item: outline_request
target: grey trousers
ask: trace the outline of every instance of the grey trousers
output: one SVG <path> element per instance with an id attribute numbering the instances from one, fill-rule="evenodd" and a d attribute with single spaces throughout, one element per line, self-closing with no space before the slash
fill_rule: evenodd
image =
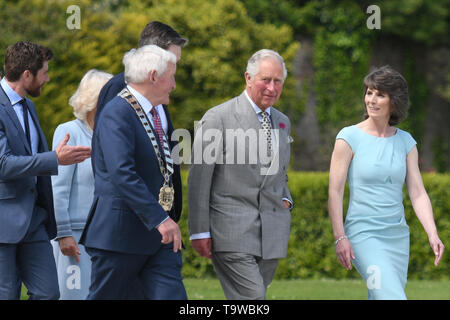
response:
<path id="1" fill-rule="evenodd" d="M 260 257 L 245 253 L 227 252 L 212 252 L 212 262 L 221 284 L 224 292 L 227 299 L 232 300 L 265 300 L 267 287 L 271 283 L 278 263 L 278 259 L 265 260 Z"/>

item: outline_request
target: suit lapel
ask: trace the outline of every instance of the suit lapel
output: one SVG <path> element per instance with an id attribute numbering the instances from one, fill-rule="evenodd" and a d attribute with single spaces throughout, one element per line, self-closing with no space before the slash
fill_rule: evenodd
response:
<path id="1" fill-rule="evenodd" d="M 270 168 L 269 169 L 268 174 L 264 175 L 261 186 L 262 189 L 267 180 L 276 177 L 280 166 L 285 155 L 280 151 L 287 142 L 287 135 L 284 129 L 281 125 L 281 119 L 279 111 L 272 107 L 271 110 L 271 117 L 273 128 L 279 130 L 273 130 L 272 135 L 277 147 L 274 153 Z M 247 98 L 244 92 L 237 98 L 236 108 L 234 115 L 236 121 L 239 125 L 236 127 L 241 128 L 245 131 L 249 129 L 257 130 L 257 135 L 259 135 L 259 130 L 262 128 L 257 115 Z M 258 160 L 258 173 L 262 166 Z"/>
<path id="2" fill-rule="evenodd" d="M 171 151 L 173 149 L 177 142 L 173 142 L 171 139 L 172 134 L 174 130 L 173 124 L 172 124 L 170 116 L 167 105 L 163 105 L 163 108 L 166 116 L 168 127 L 167 131 L 167 135 L 168 143 Z"/>
<path id="3" fill-rule="evenodd" d="M 280 151 L 283 147 L 286 142 L 287 144 L 287 137 L 283 125 L 283 129 L 280 124 L 281 122 L 280 113 L 276 109 L 272 107 L 271 110 L 271 117 L 273 128 L 272 133 L 272 137 L 276 140 L 275 145 L 277 146 L 273 155 L 273 158 L 267 175 L 265 175 L 261 188 L 264 186 L 268 179 L 271 179 L 277 176 L 278 171 L 279 172 L 281 164 L 284 163 L 283 158 L 285 155 Z"/>
<path id="4" fill-rule="evenodd" d="M 235 112 L 233 112 L 236 125 L 235 129 L 243 129 L 244 133 L 250 130 L 256 132 L 256 138 L 258 142 L 259 140 L 258 136 L 261 128 L 262 128 L 257 115 L 255 111 L 246 96 L 244 92 L 237 98 L 236 108 Z M 261 169 L 261 165 L 259 155 L 256 155 L 256 162 L 257 170 L 254 171 L 259 174 Z M 248 154 L 244 158 L 249 160 L 252 155 Z M 245 152 L 249 154 L 250 150 L 246 148 Z M 256 148 L 257 152 L 259 152 L 259 147 Z"/>
<path id="5" fill-rule="evenodd" d="M 13 107 L 9 99 L 1 86 L 0 87 L 0 104 L 2 104 L 11 121 L 14 125 L 22 142 L 25 147 L 26 151 L 30 154 L 32 154 L 31 149 L 29 145 L 23 129 L 21 124 Z"/>
<path id="6" fill-rule="evenodd" d="M 261 126 L 261 125 L 255 112 L 253 108 L 243 92 L 239 97 L 238 95 L 238 100 L 234 114 L 236 121 L 240 124 L 239 128 L 242 128 L 245 132 L 249 129 L 253 129 L 257 130 L 257 135 Z"/>
<path id="7" fill-rule="evenodd" d="M 272 138 L 276 147 L 273 154 L 271 163 L 267 173 L 264 177 L 264 179 L 260 187 L 263 188 L 267 181 L 267 180 L 277 176 L 276 172 L 277 173 L 279 169 L 280 163 L 280 147 L 281 149 L 280 140 L 281 130 L 276 130 L 280 128 L 280 118 L 278 113 L 276 109 L 272 106 L 270 113 L 270 117 L 272 121 Z"/>
<path id="8" fill-rule="evenodd" d="M 259 142 L 260 129 L 262 131 L 262 126 L 254 109 L 243 92 L 238 98 L 237 109 L 235 113 L 234 112 L 237 123 L 239 123 L 241 128 L 245 131 L 249 129 L 256 130 L 256 134 Z M 260 178 L 261 184 L 260 188 L 264 188 L 263 187 L 269 175 L 264 175 L 259 156 L 258 157 L 257 168 L 256 172 Z M 259 153 L 259 146 L 258 151 Z"/>
<path id="9" fill-rule="evenodd" d="M 168 110 L 168 106 L 167 105 L 163 105 L 163 107 L 166 117 L 168 125 L 168 130 L 167 134 L 168 136 L 172 134 L 173 130 L 174 130 L 173 125 L 171 121 L 170 115 Z"/>
<path id="10" fill-rule="evenodd" d="M 39 142 L 38 145 L 38 152 L 44 152 L 48 151 L 48 147 L 45 136 L 40 125 L 35 107 L 33 103 L 29 100 L 27 102 L 28 104 L 30 113 L 36 129 L 38 133 Z"/>
<path id="11" fill-rule="evenodd" d="M 275 150 L 274 156 L 278 153 L 280 152 L 280 137 L 281 133 L 280 126 L 280 118 L 278 112 L 276 112 L 275 108 L 272 107 L 271 110 L 272 130 L 272 134 L 274 141 L 275 139 L 275 144 L 277 147 Z"/>

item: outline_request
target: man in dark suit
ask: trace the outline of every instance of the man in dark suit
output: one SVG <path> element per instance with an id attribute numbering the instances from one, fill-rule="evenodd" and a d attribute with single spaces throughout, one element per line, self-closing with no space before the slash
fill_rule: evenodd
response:
<path id="1" fill-rule="evenodd" d="M 0 299 L 20 299 L 21 280 L 25 283 L 31 299 L 58 299 L 59 293 L 55 262 L 49 240 L 55 237 L 56 231 L 50 175 L 57 175 L 58 164 L 67 165 L 81 162 L 90 157 L 90 147 L 68 146 L 69 135 L 59 144 L 55 151 L 49 151 L 45 136 L 41 129 L 34 104 L 26 96 L 39 97 L 43 86 L 49 81 L 48 70 L 48 63 L 53 57 L 51 50 L 33 43 L 20 41 L 8 47 L 5 56 L 5 76 L 0 82 Z"/>
<path id="2" fill-rule="evenodd" d="M 178 62 L 181 57 L 181 51 L 188 41 L 186 38 L 181 37 L 179 33 L 169 26 L 158 21 L 150 21 L 144 28 L 141 33 L 138 44 L 139 48 L 145 45 L 156 45 L 175 54 Z M 123 72 L 118 74 L 108 81 L 102 89 L 99 95 L 94 125 L 94 131 L 96 130 L 99 117 L 106 104 L 116 96 L 126 85 Z M 178 221 L 182 210 L 182 189 L 180 171 L 179 165 L 174 165 L 173 181 L 175 192 L 175 199 L 172 211 L 175 221 Z M 174 148 L 177 142 L 170 140 L 174 129 L 169 113 L 167 105 L 162 105 L 163 113 L 161 113 L 161 118 L 163 129 L 169 138 L 170 150 Z M 93 150 L 95 142 L 93 138 L 92 145 Z M 95 173 L 95 164 L 93 163 L 94 175 Z"/>
<path id="3" fill-rule="evenodd" d="M 143 288 L 145 299 L 187 299 L 186 293 L 181 276 L 181 233 L 171 206 L 173 202 L 173 161 L 170 156 L 167 136 L 162 129 L 161 113 L 165 112 L 157 107 L 161 104 L 168 104 L 170 92 L 175 89 L 176 55 L 153 44 L 134 49 L 125 54 L 124 59 L 126 88 L 107 104 L 99 117 L 93 137 L 93 161 L 96 171 L 94 201 L 80 243 L 84 244 L 92 260 L 91 284 L 88 299 L 128 299 L 127 290 L 130 283 L 138 278 Z"/>

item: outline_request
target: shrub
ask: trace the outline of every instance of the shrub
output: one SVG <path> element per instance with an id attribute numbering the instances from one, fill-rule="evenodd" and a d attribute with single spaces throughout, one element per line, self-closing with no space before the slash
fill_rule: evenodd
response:
<path id="1" fill-rule="evenodd" d="M 328 198 L 328 173 L 318 172 L 289 172 L 289 185 L 295 206 L 292 212 L 291 229 L 287 258 L 280 260 L 275 277 L 279 279 L 308 278 L 360 278 L 359 274 L 354 268 L 350 271 L 345 270 L 339 263 L 335 253 L 333 233 L 328 214 L 327 202 Z M 427 235 L 414 213 L 407 191 L 406 186 L 403 191 L 404 195 L 405 214 L 410 230 L 410 255 L 408 279 L 449 279 L 450 271 L 450 255 L 445 253 L 438 267 L 434 267 L 434 255 L 429 244 Z M 432 203 L 436 223 L 441 240 L 448 246 L 450 235 L 450 174 L 424 174 L 423 178 L 425 186 Z M 184 190 L 183 197 L 184 204 L 182 218 L 180 223 L 186 248 L 183 252 L 184 265 L 182 274 L 186 277 L 207 277 L 216 276 L 210 260 L 200 257 L 190 246 L 187 223 L 188 216 L 187 197 L 187 171 L 182 172 Z M 348 205 L 348 188 L 344 196 L 344 213 Z"/>

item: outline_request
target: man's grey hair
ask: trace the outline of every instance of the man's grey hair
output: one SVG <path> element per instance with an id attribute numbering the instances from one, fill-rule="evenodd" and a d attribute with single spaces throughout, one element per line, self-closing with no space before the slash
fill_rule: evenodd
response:
<path id="1" fill-rule="evenodd" d="M 269 49 L 262 49 L 253 54 L 249 60 L 248 61 L 246 72 L 249 74 L 251 79 L 252 79 L 258 74 L 259 70 L 259 64 L 261 60 L 272 59 L 279 61 L 282 66 L 283 70 L 283 81 L 286 79 L 287 75 L 287 70 L 285 65 L 284 60 L 277 52 Z"/>
<path id="2" fill-rule="evenodd" d="M 140 83 L 144 82 L 150 72 L 154 70 L 157 74 L 159 76 L 163 75 L 167 68 L 169 62 L 176 64 L 176 56 L 171 52 L 163 49 L 155 45 L 147 45 L 136 49 L 132 49 L 125 54 L 122 61 L 125 68 L 125 83 Z"/>

